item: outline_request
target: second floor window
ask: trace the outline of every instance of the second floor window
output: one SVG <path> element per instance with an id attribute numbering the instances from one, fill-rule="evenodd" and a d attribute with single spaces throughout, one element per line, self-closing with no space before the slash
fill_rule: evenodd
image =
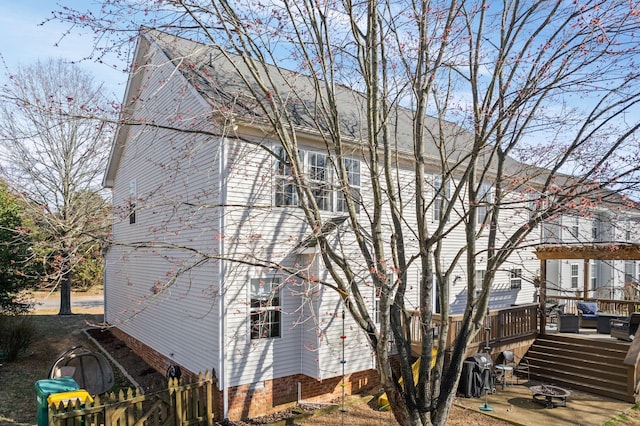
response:
<path id="1" fill-rule="evenodd" d="M 569 229 L 570 234 L 573 238 L 578 239 L 579 235 L 579 218 L 580 217 L 576 216 L 570 218 L 570 231 Z"/>
<path id="2" fill-rule="evenodd" d="M 345 190 L 336 187 L 336 180 L 330 157 L 323 153 L 299 150 L 298 154 L 301 165 L 304 169 L 304 177 L 315 200 L 320 210 L 325 211 L 336 211 L 343 212 L 348 210 L 345 195 Z M 275 170 L 274 206 L 300 206 L 300 201 L 295 183 L 294 184 L 292 165 L 286 153 L 282 147 L 278 147 L 274 150 L 276 155 Z M 361 180 L 360 161 L 352 158 L 345 158 L 344 163 L 348 186 L 347 191 L 356 206 L 356 211 L 360 212 L 361 196 L 360 190 Z"/>
<path id="3" fill-rule="evenodd" d="M 347 179 L 349 186 L 349 194 L 352 198 L 355 204 L 356 212 L 360 211 L 361 198 L 360 191 L 360 162 L 357 160 L 346 158 L 344 161 L 345 170 L 347 175 Z M 344 212 L 348 211 L 344 190 L 338 190 L 337 194 L 336 211 Z"/>
<path id="4" fill-rule="evenodd" d="M 326 211 L 332 211 L 333 203 L 333 188 L 330 177 L 331 173 L 329 166 L 328 156 L 324 154 L 310 152 L 308 155 L 308 165 L 310 186 L 319 209 Z"/>
<path id="5" fill-rule="evenodd" d="M 446 210 L 450 199 L 450 180 L 445 180 L 443 185 L 442 176 L 434 176 L 434 182 L 433 219 L 439 221 Z"/>
<path id="6" fill-rule="evenodd" d="M 522 284 L 522 269 L 518 268 L 515 268 L 510 270 L 510 288 L 513 289 L 520 289 Z"/>
<path id="7" fill-rule="evenodd" d="M 296 188 L 293 181 L 292 172 L 292 165 L 286 153 L 282 147 L 278 147 L 275 151 L 277 156 L 276 163 L 275 202 L 275 206 L 298 206 L 298 196 Z"/>
<path id="8" fill-rule="evenodd" d="M 599 240 L 600 236 L 600 223 L 599 219 L 594 219 L 592 222 L 592 239 L 595 243 Z"/>
<path id="9" fill-rule="evenodd" d="M 491 188 L 490 184 L 486 182 L 482 182 L 477 195 L 478 199 L 479 206 L 477 210 L 477 223 L 481 225 L 485 221 L 491 200 Z"/>

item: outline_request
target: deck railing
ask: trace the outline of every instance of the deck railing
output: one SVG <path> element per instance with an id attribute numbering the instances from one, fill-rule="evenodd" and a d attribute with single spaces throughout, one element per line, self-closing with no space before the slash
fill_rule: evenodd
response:
<path id="1" fill-rule="evenodd" d="M 548 307 L 552 301 L 560 305 L 564 305 L 563 313 L 578 314 L 577 303 L 582 301 L 597 302 L 599 311 L 602 312 L 611 313 L 625 316 L 629 316 L 631 313 L 640 311 L 640 301 L 636 300 L 625 300 L 605 299 L 587 298 L 572 296 L 547 296 L 546 306 Z"/>
<path id="2" fill-rule="evenodd" d="M 484 329 L 478 333 L 472 341 L 471 345 L 481 344 L 488 341 L 488 345 L 492 347 L 514 341 L 535 337 L 537 333 L 538 315 L 538 304 L 526 304 L 490 311 L 485 322 Z M 432 320 L 432 327 L 437 334 L 442 326 L 448 326 L 448 334 L 445 348 L 451 348 L 462 327 L 463 315 L 450 316 L 446 321 L 438 314 L 434 314 Z M 420 316 L 418 311 L 413 311 L 411 315 L 411 322 L 410 326 L 412 342 L 417 345 L 421 342 L 420 323 Z"/>

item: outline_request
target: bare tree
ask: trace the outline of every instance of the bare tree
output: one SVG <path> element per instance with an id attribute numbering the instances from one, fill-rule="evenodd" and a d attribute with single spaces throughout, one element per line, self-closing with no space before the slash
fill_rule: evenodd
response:
<path id="1" fill-rule="evenodd" d="M 110 146 L 111 126 L 103 121 L 111 115 L 109 102 L 103 96 L 101 87 L 94 82 L 92 77 L 79 67 L 60 60 L 51 60 L 20 68 L 14 73 L 9 73 L 7 82 L 0 92 L 0 139 L 3 145 L 2 157 L 8 182 L 25 198 L 28 214 L 41 231 L 35 248 L 44 256 L 47 267 L 46 280 L 59 285 L 61 296 L 60 315 L 71 314 L 70 294 L 73 269 L 83 255 L 82 250 L 90 250 L 102 244 L 108 223 L 104 214 L 107 201 L 104 197 L 87 195 L 100 191 L 100 178 Z"/>
<path id="2" fill-rule="evenodd" d="M 297 1 L 249 3 L 230 0 L 207 2 L 156 2 L 116 1 L 100 17 L 67 10 L 57 18 L 94 28 L 99 33 L 118 30 L 110 13 L 139 17 L 153 9 L 151 25 L 217 47 L 251 99 L 250 108 L 223 109 L 231 121 L 267 126 L 282 145 L 282 152 L 271 152 L 283 165 L 331 280 L 320 284 L 335 289 L 374 350 L 382 383 L 398 422 L 409 425 L 445 424 L 451 408 L 468 344 L 483 326 L 494 278 L 539 240 L 535 231 L 544 223 L 562 214 L 586 214 L 598 201 L 637 191 L 638 151 L 637 131 L 638 75 L 634 70 L 638 52 L 638 11 L 625 1 L 547 2 L 430 1 L 334 2 Z M 323 215 L 317 191 L 299 156 L 299 133 L 311 129 L 319 135 L 332 168 L 357 251 L 334 244 L 326 231 L 334 228 Z M 449 359 L 439 350 L 432 370 L 432 348 L 446 346 L 446 327 L 435 337 L 433 330 L 433 300 L 438 298 L 441 318 L 448 318 L 452 278 L 460 264 L 464 266 L 466 297 L 464 319 Z M 373 202 L 364 206 L 350 179 L 348 153 L 361 154 Z M 419 313 L 421 341 L 419 377 L 414 384 L 411 368 L 411 336 L 405 326 L 413 309 Z M 372 286 L 379 290 L 379 323 L 360 289 L 362 264 Z M 235 258 L 228 253 L 226 260 L 278 269 L 287 267 L 261 258 Z M 390 341 L 398 352 L 403 389 L 389 364 Z M 344 106 L 344 85 L 358 91 L 360 105 Z M 418 306 L 407 305 L 413 276 L 417 276 Z M 464 244 L 452 251 L 445 240 L 456 233 L 464 234 Z M 397 172 L 400 163 L 414 172 L 409 183 Z M 182 124 L 190 120 L 175 120 L 173 130 L 198 131 Z M 181 68 L 189 76 L 190 57 L 185 54 Z M 478 281 L 478 264 L 484 272 Z"/>

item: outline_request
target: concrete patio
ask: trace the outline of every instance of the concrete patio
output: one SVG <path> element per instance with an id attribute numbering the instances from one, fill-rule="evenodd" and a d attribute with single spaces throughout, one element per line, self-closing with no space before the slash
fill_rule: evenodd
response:
<path id="1" fill-rule="evenodd" d="M 485 404 L 485 398 L 456 398 L 456 405 L 460 406 L 473 411 L 477 411 L 519 425 L 530 425 L 534 426 L 549 425 L 593 425 L 601 426 L 606 422 L 617 415 L 625 412 L 632 408 L 633 404 L 586 393 L 567 388 L 571 393 L 566 402 L 566 407 L 547 408 L 543 405 L 532 400 L 532 393 L 528 387 L 542 384 L 534 381 L 526 382 L 521 379 L 519 384 L 507 385 L 504 391 L 501 385 L 497 385 L 496 394 L 488 394 L 487 403 L 494 411 L 484 411 L 479 408 Z"/>

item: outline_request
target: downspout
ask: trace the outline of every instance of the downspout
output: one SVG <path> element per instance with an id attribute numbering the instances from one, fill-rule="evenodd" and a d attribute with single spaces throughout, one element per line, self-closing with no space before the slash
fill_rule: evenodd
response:
<path id="1" fill-rule="evenodd" d="M 108 293 L 107 278 L 107 258 L 109 251 L 110 247 L 106 247 L 108 248 L 103 248 L 102 259 L 103 257 L 103 269 L 102 273 L 103 277 L 103 322 L 106 323 L 108 322 L 108 314 L 107 297 Z"/>
<path id="2" fill-rule="evenodd" d="M 224 253 L 224 238 L 218 238 L 218 254 L 221 258 L 218 262 L 218 283 L 219 287 L 218 302 L 218 322 L 219 326 L 218 333 L 218 347 L 219 351 L 218 360 L 218 375 L 220 382 L 219 387 L 222 387 L 223 399 L 223 419 L 228 419 L 229 403 L 229 395 L 227 383 L 226 360 L 226 351 L 223 350 L 226 331 L 226 317 L 225 294 L 224 290 L 226 274 L 226 264 L 223 259 Z M 225 163 L 225 138 L 221 136 L 219 150 L 218 176 L 219 206 L 218 233 L 224 234 L 225 227 L 224 218 L 224 207 L 226 202 Z"/>

